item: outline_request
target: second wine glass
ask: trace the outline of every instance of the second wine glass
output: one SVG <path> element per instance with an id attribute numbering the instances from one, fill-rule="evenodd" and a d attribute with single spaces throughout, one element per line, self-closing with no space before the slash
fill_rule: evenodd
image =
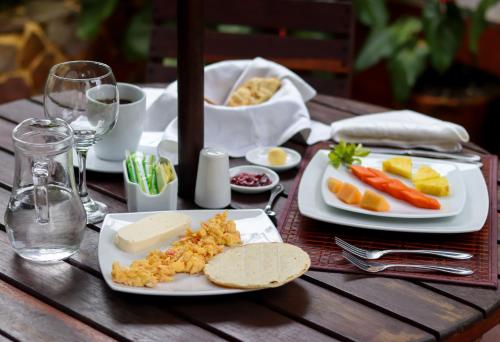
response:
<path id="1" fill-rule="evenodd" d="M 113 128 L 117 120 L 119 104 L 119 96 L 115 78 L 110 67 L 103 63 L 91 61 L 70 61 L 55 65 L 51 68 L 46 83 L 44 97 L 44 105 L 45 115 L 50 118 L 61 118 L 73 128 L 75 147 L 79 160 L 79 193 L 87 214 L 87 223 L 96 223 L 102 221 L 107 212 L 107 206 L 103 203 L 92 200 L 88 194 L 86 182 L 86 159 L 89 148 L 98 141 Z"/>

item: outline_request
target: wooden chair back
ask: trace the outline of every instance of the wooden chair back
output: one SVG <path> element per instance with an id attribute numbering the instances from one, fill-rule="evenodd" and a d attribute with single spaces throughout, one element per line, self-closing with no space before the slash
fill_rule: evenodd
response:
<path id="1" fill-rule="evenodd" d="M 205 64 L 228 59 L 252 59 L 258 56 L 277 62 L 297 72 L 319 92 L 346 97 L 350 95 L 354 30 L 354 16 L 352 2 L 347 0 L 328 1 L 302 0 L 254 0 L 248 1 L 226 0 L 205 0 L 205 19 L 204 56 Z M 153 28 L 150 46 L 150 54 L 146 78 L 146 82 L 168 82 L 176 79 L 176 66 L 164 66 L 164 58 L 177 58 L 176 12 L 176 0 L 154 0 Z M 251 33 L 246 34 L 222 32 L 216 29 L 220 24 L 233 25 L 242 25 L 252 28 Z M 318 39 L 303 36 L 308 34 L 322 37 Z"/>

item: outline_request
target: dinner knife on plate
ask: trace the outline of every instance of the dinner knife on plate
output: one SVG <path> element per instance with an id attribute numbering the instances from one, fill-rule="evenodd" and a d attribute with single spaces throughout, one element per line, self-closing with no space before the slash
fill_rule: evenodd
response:
<path id="1" fill-rule="evenodd" d="M 450 153 L 431 151 L 426 150 L 404 149 L 389 148 L 369 147 L 370 151 L 374 153 L 380 153 L 400 155 L 406 155 L 410 156 L 431 158 L 438 159 L 445 159 L 452 160 L 460 162 L 479 164 L 481 159 L 479 155 L 474 154 L 470 153 Z"/>

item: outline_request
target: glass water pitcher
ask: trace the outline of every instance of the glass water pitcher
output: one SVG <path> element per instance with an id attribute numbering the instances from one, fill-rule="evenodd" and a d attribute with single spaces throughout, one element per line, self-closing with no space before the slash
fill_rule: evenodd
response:
<path id="1" fill-rule="evenodd" d="M 78 250 L 85 231 L 86 221 L 85 211 L 76 188 L 72 157 L 73 135 L 71 128 L 62 119 L 28 119 L 17 125 L 12 134 L 15 151 L 15 164 L 13 188 L 5 215 L 6 228 L 10 242 L 17 254 L 26 259 L 38 262 L 55 262 L 68 257 Z"/>

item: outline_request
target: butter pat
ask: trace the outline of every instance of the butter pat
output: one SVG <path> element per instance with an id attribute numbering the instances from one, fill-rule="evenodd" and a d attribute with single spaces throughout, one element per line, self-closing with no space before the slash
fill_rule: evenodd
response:
<path id="1" fill-rule="evenodd" d="M 268 161 L 270 165 L 276 166 L 280 166 L 285 164 L 286 162 L 287 155 L 285 151 L 281 148 L 277 147 L 273 147 L 275 148 L 270 148 L 268 154 Z"/>
<path id="2" fill-rule="evenodd" d="M 139 220 L 120 229 L 115 236 L 115 244 L 123 251 L 131 253 L 136 253 L 144 251 L 153 246 L 157 245 L 166 241 L 184 234 L 191 222 L 190 217 L 184 214 L 173 212 L 168 212 L 151 215 Z"/>

